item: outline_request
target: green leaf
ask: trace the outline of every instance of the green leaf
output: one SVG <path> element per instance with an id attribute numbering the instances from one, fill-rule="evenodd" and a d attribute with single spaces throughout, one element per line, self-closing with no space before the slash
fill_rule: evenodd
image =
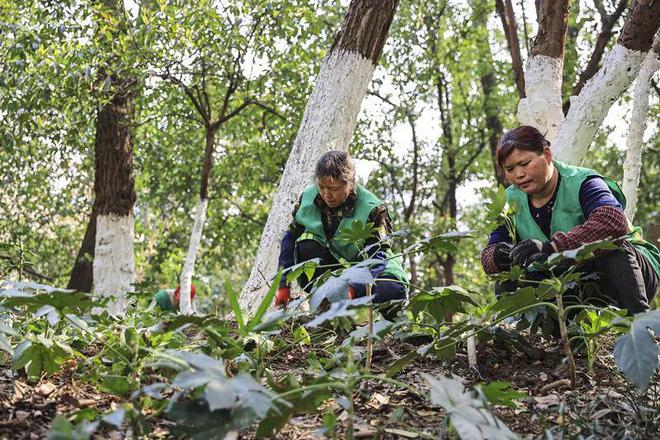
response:
<path id="1" fill-rule="evenodd" d="M 226 293 L 231 305 L 236 320 L 240 330 L 242 332 L 244 331 L 245 327 L 242 311 L 239 302 L 238 297 L 234 291 L 228 279 L 225 279 L 225 287 Z"/>
<path id="2" fill-rule="evenodd" d="M 437 322 L 443 322 L 446 313 L 466 313 L 465 305 L 469 304 L 474 306 L 478 305 L 468 296 L 468 292 L 460 286 L 446 286 L 448 287 L 435 288 L 430 292 L 423 292 L 418 294 L 411 299 L 408 308 L 416 319 L 422 311 L 428 312 Z"/>
<path id="3" fill-rule="evenodd" d="M 490 311 L 496 313 L 499 317 L 510 316 L 518 313 L 522 309 L 533 306 L 535 304 L 542 302 L 538 297 L 543 288 L 527 287 L 519 289 L 512 293 L 503 295 L 490 307 Z"/>
<path id="4" fill-rule="evenodd" d="M 286 376 L 279 383 L 270 384 L 279 393 L 289 392 L 284 398 L 278 398 L 273 401 L 273 406 L 266 416 L 260 423 L 257 429 L 256 438 L 260 439 L 268 437 L 280 430 L 294 413 L 308 414 L 317 412 L 322 403 L 331 398 L 333 394 L 329 386 L 325 387 L 321 386 L 331 380 L 326 376 L 321 376 L 312 382 L 301 387 L 297 380 L 292 376 Z M 297 389 L 301 389 L 297 392 L 292 392 Z"/>
<path id="5" fill-rule="evenodd" d="M 450 417 L 451 425 L 462 440 L 485 439 L 518 439 L 517 435 L 510 431 L 508 427 L 500 420 L 489 412 L 481 399 L 474 398 L 470 393 L 465 390 L 463 384 L 455 379 L 442 377 L 438 379 L 430 375 L 422 373 L 422 377 L 426 380 L 430 388 L 430 399 L 432 404 L 444 408 Z"/>
<path id="6" fill-rule="evenodd" d="M 268 292 L 260 304 L 253 318 L 249 322 L 246 327 L 247 332 L 251 331 L 260 323 L 262 318 L 272 303 L 276 292 L 279 287 L 280 282 L 282 275 L 282 271 L 280 270 L 274 280 Z"/>
<path id="7" fill-rule="evenodd" d="M 311 345 L 311 339 L 309 334 L 306 329 L 302 326 L 298 326 L 294 331 L 293 333 L 294 339 L 294 343 L 298 343 L 302 345 Z"/>
<path id="8" fill-rule="evenodd" d="M 229 431 L 233 430 L 232 417 L 232 412 L 227 410 L 222 410 L 210 411 L 207 402 L 203 399 L 196 399 L 192 400 L 181 400 L 171 403 L 166 412 L 167 417 L 177 423 L 172 431 L 176 434 L 185 434 L 196 440 L 203 440 L 215 438 L 224 438 Z"/>
<path id="9" fill-rule="evenodd" d="M 370 222 L 365 223 L 356 219 L 351 224 L 349 227 L 343 227 L 336 236 L 336 240 L 346 243 L 354 243 L 357 248 L 361 248 L 365 241 L 371 237 L 372 237 L 375 231 L 374 224 Z"/>
<path id="10" fill-rule="evenodd" d="M 100 385 L 101 389 L 113 394 L 123 396 L 127 395 L 136 389 L 137 389 L 137 384 L 128 377 L 124 376 L 108 375 L 103 378 L 103 379 Z"/>
<path id="11" fill-rule="evenodd" d="M 402 370 L 407 366 L 411 364 L 418 355 L 417 349 L 411 351 L 402 357 L 391 363 L 385 372 L 385 376 L 391 378 L 395 376 Z"/>
<path id="12" fill-rule="evenodd" d="M 311 328 L 317 327 L 326 321 L 342 317 L 353 317 L 357 314 L 358 310 L 370 305 L 372 297 L 366 296 L 353 300 L 345 300 L 331 304 L 331 306 L 329 310 L 317 316 L 313 320 L 306 324 L 306 327 Z"/>
<path id="13" fill-rule="evenodd" d="M 497 405 L 506 406 L 514 409 L 518 407 L 516 401 L 527 396 L 526 393 L 515 390 L 510 382 L 504 382 L 497 381 L 489 383 L 477 385 L 477 389 L 490 405 Z"/>
<path id="14" fill-rule="evenodd" d="M 96 430 L 99 424 L 98 422 L 88 422 L 87 420 L 83 420 L 79 425 L 75 426 L 65 417 L 61 415 L 57 415 L 54 419 L 48 434 L 48 440 L 88 440 L 90 437 Z"/>
<path id="15" fill-rule="evenodd" d="M 647 388 L 651 378 L 658 367 L 658 358 L 660 350 L 653 334 L 660 335 L 660 309 L 649 312 L 638 314 L 632 322 L 629 333 L 619 337 L 615 342 L 613 355 L 617 364 L 627 378 L 643 391 Z"/>

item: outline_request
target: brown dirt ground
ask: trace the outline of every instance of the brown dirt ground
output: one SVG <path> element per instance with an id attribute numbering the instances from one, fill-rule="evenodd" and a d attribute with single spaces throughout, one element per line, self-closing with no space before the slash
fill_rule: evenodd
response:
<path id="1" fill-rule="evenodd" d="M 660 425 L 660 381 L 656 375 L 650 393 L 654 401 L 636 396 L 631 386 L 618 374 L 611 354 L 612 338 L 603 337 L 592 373 L 588 372 L 586 356 L 576 357 L 578 373 L 576 389 L 561 387 L 544 392 L 543 387 L 569 376 L 557 342 L 548 342 L 537 336 L 531 336 L 528 343 L 539 351 L 538 360 L 507 348 L 506 344 L 488 343 L 478 345 L 478 371 L 469 368 L 466 354 L 460 347 L 456 357 L 448 362 L 419 357 L 394 378 L 415 387 L 421 395 L 427 395 L 427 388 L 419 373 L 437 376 L 454 374 L 464 379 L 466 387 L 485 382 L 510 381 L 516 390 L 527 393 L 518 408 L 494 407 L 492 412 L 523 438 L 544 438 L 546 430 L 570 438 L 593 436 L 597 438 L 654 438 Z M 123 402 L 121 398 L 101 392 L 85 381 L 76 362 L 71 360 L 60 373 L 44 378 L 36 384 L 28 382 L 24 374 L 10 372 L 6 359 L 0 373 L 0 439 L 45 439 L 53 417 L 84 408 L 95 408 L 101 412 L 107 412 Z M 354 426 L 357 438 L 392 439 L 419 438 L 455 438 L 455 434 L 448 433 L 444 410 L 430 406 L 427 400 L 414 393 L 389 384 L 371 380 L 363 383 L 356 394 Z M 317 431 L 322 425 L 322 413 L 329 409 L 335 409 L 340 421 L 336 438 L 345 438 L 345 415 L 334 401 L 328 401 L 318 414 L 295 416 L 275 438 L 280 439 L 318 439 Z M 295 347 L 268 360 L 269 369 L 276 374 L 292 373 L 302 375 L 307 369 L 308 347 Z M 375 344 L 373 371 L 379 374 L 397 359 L 418 347 L 388 338 Z M 150 438 L 168 438 L 166 421 L 157 425 Z M 125 433 L 105 431 L 96 438 L 125 438 Z M 252 430 L 241 434 L 240 438 L 253 438 Z"/>

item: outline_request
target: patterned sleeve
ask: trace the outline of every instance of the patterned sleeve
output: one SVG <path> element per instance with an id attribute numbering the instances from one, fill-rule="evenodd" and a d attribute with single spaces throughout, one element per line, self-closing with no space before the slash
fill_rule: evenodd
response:
<path id="1" fill-rule="evenodd" d="M 493 256 L 495 248 L 497 243 L 492 243 L 482 250 L 481 255 L 481 260 L 482 266 L 486 274 L 493 274 L 501 271 L 500 270 L 495 263 Z"/>
<path id="2" fill-rule="evenodd" d="M 600 240 L 611 238 L 621 238 L 628 234 L 628 225 L 626 217 L 620 207 L 608 206 L 601 206 L 594 209 L 591 214 L 583 224 L 577 226 L 566 232 L 558 232 L 553 235 L 551 240 L 555 245 L 559 252 L 579 247 L 583 244 Z"/>

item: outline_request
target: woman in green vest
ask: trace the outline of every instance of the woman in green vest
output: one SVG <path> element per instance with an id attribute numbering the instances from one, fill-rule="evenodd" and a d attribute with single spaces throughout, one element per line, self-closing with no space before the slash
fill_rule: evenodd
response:
<path id="1" fill-rule="evenodd" d="M 482 265 L 488 274 L 510 269 L 514 263 L 526 268 L 534 261 L 544 259 L 553 253 L 577 248 L 587 243 L 605 239 L 619 239 L 620 250 L 600 254 L 585 270 L 597 273 L 600 293 L 631 314 L 645 311 L 660 286 L 660 253 L 655 246 L 641 239 L 640 229 L 631 226 L 624 214 L 625 198 L 616 182 L 590 169 L 569 165 L 553 159 L 549 143 L 535 127 L 521 126 L 506 133 L 498 146 L 497 159 L 511 185 L 507 190 L 508 203 L 514 207 L 515 237 L 510 237 L 505 227 L 501 226 L 491 233 L 488 245 L 482 252 Z M 517 286 L 499 286 L 501 290 L 513 290 Z"/>
<path id="2" fill-rule="evenodd" d="M 391 222 L 386 207 L 377 197 L 355 181 L 355 166 L 349 155 L 340 151 L 330 151 L 322 156 L 317 163 L 315 171 L 315 183 L 304 190 L 293 213 L 293 220 L 282 240 L 278 266 L 284 269 L 303 261 L 319 258 L 321 266 L 334 265 L 336 269 L 340 264 L 360 261 L 366 258 L 381 260 L 382 264 L 372 266 L 370 270 L 376 282 L 372 289 L 373 301 L 379 303 L 407 298 L 408 275 L 402 266 L 400 258 L 393 258 L 386 236 L 392 233 Z M 337 239 L 343 228 L 350 227 L 355 220 L 373 224 L 374 234 L 361 246 Z M 289 287 L 284 276 L 275 298 L 276 307 L 285 305 L 291 300 Z M 311 292 L 314 282 L 328 267 L 317 269 L 310 280 L 303 274 L 296 281 L 307 293 Z M 346 296 L 352 299 L 364 296 L 366 292 L 366 285 L 350 283 Z"/>
<path id="3" fill-rule="evenodd" d="M 155 305 L 159 307 L 163 311 L 174 312 L 178 312 L 180 303 L 180 285 L 175 289 L 163 289 L 157 292 L 154 296 L 153 300 Z M 191 301 L 195 298 L 196 292 L 196 288 L 194 284 L 191 284 Z"/>

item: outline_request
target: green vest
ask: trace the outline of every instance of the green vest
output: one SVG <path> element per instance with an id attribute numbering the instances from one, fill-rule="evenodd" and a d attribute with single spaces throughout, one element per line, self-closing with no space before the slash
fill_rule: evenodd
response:
<path id="1" fill-rule="evenodd" d="M 176 312 L 177 310 L 170 300 L 168 292 L 166 289 L 158 291 L 154 298 L 157 304 L 161 310 L 166 311 Z"/>
<path id="2" fill-rule="evenodd" d="M 555 202 L 552 209 L 551 226 L 551 236 L 558 232 L 566 232 L 586 221 L 579 200 L 580 189 L 583 182 L 591 176 L 597 176 L 603 179 L 624 209 L 626 205 L 626 200 L 618 184 L 610 178 L 603 176 L 591 169 L 573 166 L 554 160 L 553 162 L 561 177 Z M 547 241 L 551 238 L 544 234 L 530 213 L 527 194 L 513 185 L 506 189 L 509 203 L 513 206 L 516 232 L 520 240 L 535 239 L 542 241 Z M 629 230 L 628 239 L 647 259 L 651 264 L 656 272 L 660 275 L 660 252 L 657 247 L 642 239 L 641 228 L 635 227 L 628 220 Z"/>
<path id="3" fill-rule="evenodd" d="M 359 220 L 366 224 L 371 211 L 382 204 L 378 198 L 361 185 L 357 185 L 355 207 L 353 215 L 349 217 L 343 217 L 333 237 L 326 237 L 320 212 L 313 201 L 319 193 L 317 185 L 313 185 L 306 188 L 302 195 L 300 205 L 295 216 L 295 221 L 306 229 L 298 240 L 311 239 L 327 248 L 337 260 L 351 262 L 358 261 L 361 249 L 356 244 L 337 240 L 336 238 L 343 228 L 350 227 L 354 220 Z M 389 248 L 386 252 L 388 259 L 386 268 L 383 274 L 392 276 L 407 284 L 409 280 L 408 274 L 403 268 L 400 257 L 391 258 L 393 254 Z"/>

